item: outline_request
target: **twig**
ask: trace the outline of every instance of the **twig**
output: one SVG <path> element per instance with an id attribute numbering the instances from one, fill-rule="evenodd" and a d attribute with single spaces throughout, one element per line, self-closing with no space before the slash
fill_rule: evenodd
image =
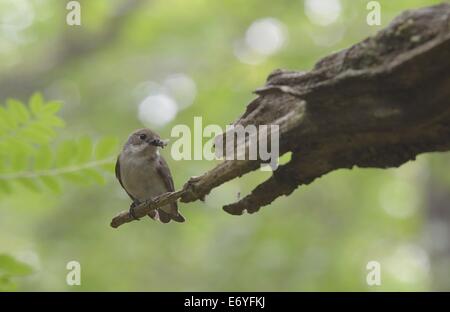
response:
<path id="1" fill-rule="evenodd" d="M 179 199 L 187 191 L 184 189 L 178 191 L 165 193 L 151 200 L 148 200 L 142 203 L 138 206 L 134 208 L 135 217 L 139 218 L 143 217 L 149 214 L 153 210 L 166 205 Z M 130 215 L 129 211 L 123 211 L 113 218 L 111 222 L 111 227 L 116 228 L 123 224 L 136 220 Z"/>

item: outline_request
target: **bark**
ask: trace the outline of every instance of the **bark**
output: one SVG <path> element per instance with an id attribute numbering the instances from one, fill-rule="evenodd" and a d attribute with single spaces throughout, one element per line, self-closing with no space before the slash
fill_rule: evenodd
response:
<path id="1" fill-rule="evenodd" d="M 396 167 L 415 158 L 420 153 L 449 151 L 450 144 L 450 4 L 442 4 L 436 6 L 403 12 L 386 28 L 375 35 L 351 47 L 320 60 L 310 72 L 276 70 L 269 75 L 265 86 L 255 91 L 258 97 L 249 104 L 245 112 L 234 124 L 247 125 L 263 125 L 278 124 L 280 128 L 280 155 L 292 151 L 291 161 L 277 168 L 268 180 L 260 184 L 248 195 L 237 202 L 225 206 L 224 211 L 238 216 L 245 211 L 252 213 L 269 204 L 279 196 L 291 194 L 299 185 L 306 185 L 327 173 L 337 169 L 359 167 L 385 168 Z M 200 176 L 190 180 L 171 200 L 181 198 L 181 202 L 191 202 L 205 197 L 213 189 L 228 181 L 260 168 L 261 160 L 225 160 L 216 167 Z M 136 208 L 138 215 L 144 215 L 150 210 L 162 206 L 146 203 Z M 132 219 L 124 213 L 113 220 L 112 226 L 116 227 Z"/>

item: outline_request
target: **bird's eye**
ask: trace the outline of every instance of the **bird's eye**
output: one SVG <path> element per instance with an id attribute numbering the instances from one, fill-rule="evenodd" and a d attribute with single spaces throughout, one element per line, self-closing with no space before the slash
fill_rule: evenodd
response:
<path id="1" fill-rule="evenodd" d="M 140 134 L 139 137 L 141 140 L 145 140 L 146 139 L 146 135 L 144 134 Z"/>

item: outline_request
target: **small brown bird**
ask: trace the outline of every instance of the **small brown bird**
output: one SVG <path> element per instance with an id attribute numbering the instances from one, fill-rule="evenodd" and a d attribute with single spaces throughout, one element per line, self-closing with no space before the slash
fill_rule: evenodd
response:
<path id="1" fill-rule="evenodd" d="M 115 170 L 116 176 L 121 185 L 133 201 L 130 207 L 130 214 L 137 219 L 134 212 L 134 208 L 144 201 L 155 197 L 164 193 L 174 191 L 174 183 L 168 166 L 166 162 L 159 152 L 158 147 L 162 148 L 167 144 L 161 140 L 159 135 L 149 129 L 139 129 L 132 133 L 125 144 L 117 160 Z M 159 220 L 165 224 L 173 220 L 177 222 L 185 222 L 184 218 L 178 211 L 177 202 L 172 203 L 152 211 L 149 215 L 152 219 Z"/>

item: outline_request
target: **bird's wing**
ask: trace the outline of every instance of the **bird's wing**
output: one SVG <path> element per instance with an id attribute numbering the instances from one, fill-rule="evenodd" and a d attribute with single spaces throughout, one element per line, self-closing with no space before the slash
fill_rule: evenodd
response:
<path id="1" fill-rule="evenodd" d="M 120 155 L 119 155 L 116 162 L 115 169 L 115 173 L 116 177 L 118 180 L 123 189 L 124 189 L 130 198 L 134 201 L 135 201 L 135 198 L 129 193 L 128 192 L 125 188 L 121 180 L 120 169 L 120 163 L 119 158 L 120 160 Z"/>
<path id="2" fill-rule="evenodd" d="M 171 175 L 170 170 L 166 162 L 163 157 L 159 157 L 159 165 L 157 169 L 157 171 L 160 177 L 163 181 L 166 188 L 168 192 L 172 192 L 175 190 L 174 187 L 173 179 Z"/>
<path id="3" fill-rule="evenodd" d="M 166 187 L 167 191 L 171 192 L 175 191 L 174 186 L 173 180 L 171 175 L 170 170 L 166 162 L 163 157 L 159 157 L 159 165 L 157 169 L 158 174 L 163 181 Z M 178 206 L 176 201 L 170 204 L 171 210 L 170 215 L 167 215 L 165 211 L 161 209 L 158 209 L 159 214 L 159 218 L 163 223 L 167 223 L 171 219 L 177 222 L 184 222 L 185 220 L 183 216 L 178 212 Z"/>
<path id="4" fill-rule="evenodd" d="M 163 157 L 159 157 L 159 165 L 157 169 L 158 174 L 164 183 L 168 192 L 172 192 L 175 191 L 173 179 L 168 166 L 166 162 Z M 177 202 L 172 202 L 173 208 L 177 209 Z"/>

